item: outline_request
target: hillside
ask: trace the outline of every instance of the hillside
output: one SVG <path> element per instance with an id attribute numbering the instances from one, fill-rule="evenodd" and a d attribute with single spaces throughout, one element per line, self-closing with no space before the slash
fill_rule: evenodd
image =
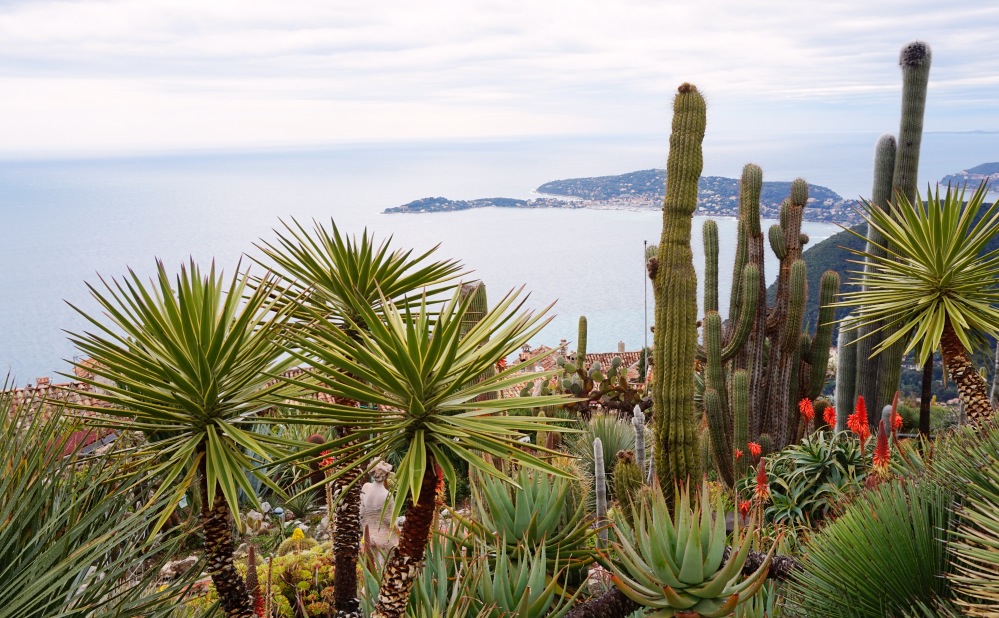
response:
<path id="1" fill-rule="evenodd" d="M 967 184 L 969 191 L 974 189 L 983 181 L 989 181 L 993 186 L 993 191 L 998 187 L 994 186 L 999 182 L 999 162 L 993 162 L 982 164 L 956 173 L 945 176 L 940 182 L 941 185 L 945 185 L 962 186 Z"/>

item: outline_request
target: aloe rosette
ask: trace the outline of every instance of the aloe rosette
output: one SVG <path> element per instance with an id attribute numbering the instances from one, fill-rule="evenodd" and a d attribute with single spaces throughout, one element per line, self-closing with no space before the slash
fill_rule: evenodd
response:
<path id="1" fill-rule="evenodd" d="M 747 578 L 741 575 L 753 537 L 754 520 L 740 534 L 737 521 L 734 537 L 738 542 L 726 558 L 727 539 L 724 507 L 718 500 L 712 502 L 706 482 L 692 505 L 689 487 L 679 490 L 675 518 L 671 514 L 661 490 L 655 488 L 650 499 L 634 508 L 634 527 L 618 521 L 616 541 L 612 543 L 613 557 L 602 556 L 601 561 L 611 573 L 613 583 L 624 595 L 643 606 L 654 610 L 646 616 L 660 618 L 711 618 L 731 615 L 739 604 L 751 598 L 764 583 L 775 547 L 771 548 L 761 566 Z"/>

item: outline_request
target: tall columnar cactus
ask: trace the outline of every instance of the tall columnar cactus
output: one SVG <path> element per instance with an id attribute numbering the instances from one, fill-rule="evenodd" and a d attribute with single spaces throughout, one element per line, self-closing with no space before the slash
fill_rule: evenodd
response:
<path id="1" fill-rule="evenodd" d="M 585 369 L 586 367 L 585 363 L 587 351 L 587 318 L 584 316 L 580 316 L 578 322 L 578 335 L 576 357 L 576 364 L 579 369 Z"/>
<path id="2" fill-rule="evenodd" d="M 746 473 L 748 459 L 749 394 L 748 374 L 743 368 L 732 372 L 732 389 L 731 406 L 733 414 L 733 446 L 732 453 L 735 478 L 740 478 Z M 736 454 L 737 448 L 742 455 Z"/>
<path id="3" fill-rule="evenodd" d="M 607 508 L 606 474 L 602 443 L 601 438 L 595 438 L 593 444 L 595 493 L 596 517 L 597 523 L 601 528 L 598 538 L 602 545 L 607 541 L 607 535 L 606 531 L 603 527 L 606 522 Z"/>
<path id="4" fill-rule="evenodd" d="M 813 398 L 820 394 L 825 381 L 833 330 L 833 301 L 839 286 L 839 276 L 833 271 L 824 272 L 820 286 L 820 318 L 812 338 L 803 332 L 803 318 L 807 287 L 807 267 L 801 259 L 802 247 L 809 239 L 800 231 L 803 212 L 808 200 L 808 185 L 799 178 L 792 183 L 790 195 L 781 206 L 780 223 L 768 230 L 769 245 L 780 262 L 775 300 L 771 307 L 767 306 L 763 279 L 764 245 L 760 222 L 759 198 L 762 185 L 762 170 L 752 163 L 744 167 L 740 195 L 740 216 L 728 327 L 724 329 L 718 313 L 707 306 L 704 321 L 704 402 L 720 476 L 728 483 L 738 463 L 731 460 L 736 448 L 745 452 L 747 441 L 758 441 L 760 434 L 769 434 L 777 450 L 796 439 L 806 429 L 800 422 L 797 403 L 802 397 Z M 705 225 L 706 281 L 716 280 L 717 246 L 711 225 Z M 743 372 L 746 392 L 742 418 L 736 418 L 736 386 L 731 377 L 738 371 Z M 748 424 L 738 437 L 734 435 L 735 425 L 745 420 Z M 705 298 L 711 297 L 711 290 L 705 290 Z"/>
<path id="5" fill-rule="evenodd" d="M 461 285 L 460 293 L 462 300 L 469 303 L 469 309 L 460 322 L 459 329 L 460 334 L 463 338 L 482 318 L 488 312 L 488 305 L 486 287 L 482 281 L 475 281 Z M 486 401 L 495 399 L 499 396 L 494 390 L 477 396 L 476 401 Z M 493 375 L 494 371 L 491 367 L 478 376 L 472 379 L 471 383 L 476 383 Z"/>
<path id="6" fill-rule="evenodd" d="M 616 455 L 617 461 L 612 470 L 612 478 L 614 486 L 614 495 L 620 505 L 622 513 L 627 520 L 631 523 L 632 506 L 637 501 L 644 482 L 644 475 L 635 460 L 635 455 L 633 451 L 621 450 Z"/>
<path id="7" fill-rule="evenodd" d="M 633 411 L 632 423 L 635 431 L 635 451 L 636 463 L 642 472 L 643 479 L 647 477 L 647 463 L 645 435 L 646 430 L 645 425 L 646 418 L 640 406 L 636 405 Z"/>
<path id="8" fill-rule="evenodd" d="M 883 333 L 874 325 L 866 325 L 858 330 L 856 344 L 856 392 L 872 404 L 874 410 L 879 403 L 879 386 L 881 355 L 872 357 L 875 347 L 882 341 Z M 884 210 L 888 210 L 892 195 L 892 181 L 897 145 L 894 135 L 885 134 L 880 137 L 875 148 L 873 183 L 871 202 Z M 876 256 L 885 256 L 883 236 L 874 228 L 868 226 L 867 235 L 866 253 Z M 865 261 L 864 272 L 872 272 L 874 267 L 869 261 Z"/>
<path id="9" fill-rule="evenodd" d="M 841 324 L 838 337 L 838 355 L 835 396 L 836 414 L 836 431 L 844 431 L 846 427 L 846 419 L 853 411 L 854 402 L 856 398 L 857 368 L 857 348 L 854 344 L 858 332 L 851 328 L 848 320 Z"/>
<path id="10" fill-rule="evenodd" d="M 903 194 L 910 204 L 915 204 L 917 195 L 917 177 L 928 81 L 931 62 L 931 52 L 929 46 L 921 41 L 913 41 L 902 48 L 899 59 L 903 77 L 901 118 L 892 179 L 892 208 L 896 208 L 894 195 Z M 890 401 L 899 387 L 903 352 L 907 342 L 903 339 L 882 353 L 879 363 L 878 399 L 869 403 L 869 420 L 874 426 L 880 420 L 877 415 L 880 407 Z M 883 338 L 889 337 L 893 332 L 885 328 Z"/>
<path id="11" fill-rule="evenodd" d="M 660 481 L 668 491 L 674 481 L 698 477 L 701 471 L 697 444 L 698 424 L 694 404 L 694 366 L 697 350 L 697 331 L 696 277 L 691 246 L 691 224 L 697 201 L 698 183 L 703 164 L 702 146 L 706 121 L 706 103 L 694 85 L 684 83 L 679 88 L 673 104 L 674 111 L 667 167 L 666 193 L 663 210 L 663 227 L 658 250 L 656 275 L 654 280 L 655 312 L 654 380 L 652 390 L 654 406 L 655 466 Z"/>

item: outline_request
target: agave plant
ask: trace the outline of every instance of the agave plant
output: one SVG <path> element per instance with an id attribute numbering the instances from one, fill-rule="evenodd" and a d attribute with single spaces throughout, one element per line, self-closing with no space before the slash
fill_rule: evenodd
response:
<path id="1" fill-rule="evenodd" d="M 647 616 L 659 618 L 713 618 L 731 615 L 739 605 L 752 597 L 763 585 L 776 544 L 772 547 L 757 570 L 744 578 L 741 573 L 753 540 L 754 520 L 740 533 L 736 521 L 735 546 L 725 560 L 727 541 L 724 506 L 720 499 L 712 501 L 706 479 L 700 489 L 700 497 L 692 503 L 689 486 L 679 489 L 675 517 L 671 515 L 666 499 L 656 484 L 650 498 L 635 507 L 634 528 L 619 520 L 616 541 L 612 544 L 613 556 L 604 556 L 600 559 L 612 574 L 611 580 L 616 588 L 633 601 L 652 610 Z"/>
<path id="2" fill-rule="evenodd" d="M 593 561 L 592 553 L 588 545 L 594 534 L 591 526 L 592 520 L 586 513 L 584 503 L 575 496 L 574 480 L 521 468 L 514 478 L 516 486 L 501 480 L 476 474 L 473 483 L 473 515 L 467 518 L 454 511 L 454 517 L 470 535 L 463 545 L 471 549 L 484 543 L 507 552 L 514 561 L 525 558 L 539 547 L 545 549 L 551 573 L 567 568 L 583 566 Z"/>
<path id="3" fill-rule="evenodd" d="M 149 522 L 166 504 L 166 498 L 138 510 L 134 506 L 150 488 L 144 470 L 129 470 L 121 462 L 95 456 L 83 462 L 68 439 L 74 427 L 58 409 L 40 410 L 40 402 L 13 403 L 8 383 L 4 382 L 0 394 L 0 527 L 0 618 L 87 618 L 93 615 L 167 617 L 201 566 L 159 591 L 151 586 L 161 566 L 178 549 L 184 537 L 175 530 L 168 536 L 162 535 L 155 544 L 146 542 Z"/>

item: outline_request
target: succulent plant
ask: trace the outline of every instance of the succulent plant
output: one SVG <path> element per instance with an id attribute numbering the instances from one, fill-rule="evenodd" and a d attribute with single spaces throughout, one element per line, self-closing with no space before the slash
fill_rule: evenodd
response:
<path id="1" fill-rule="evenodd" d="M 508 552 L 511 558 L 520 558 L 530 553 L 529 548 L 545 548 L 551 572 L 567 567 L 581 566 L 592 562 L 592 555 L 587 546 L 593 534 L 583 501 L 574 495 L 574 481 L 520 468 L 514 479 L 519 487 L 490 476 L 476 474 L 474 484 L 473 514 L 467 518 L 456 512 L 452 515 L 469 536 L 459 541 L 468 549 L 478 549 L 475 543 L 484 543 Z"/>
<path id="2" fill-rule="evenodd" d="M 551 562 L 544 549 L 543 545 L 535 550 L 526 550 L 516 559 L 509 554 L 506 547 L 502 547 L 493 560 L 482 559 L 473 564 L 475 587 L 466 586 L 466 590 L 475 593 L 467 616 L 487 616 L 491 618 L 504 618 L 512 616 L 523 618 L 562 618 L 572 607 L 580 591 L 573 595 L 565 594 L 559 587 L 559 573 L 550 578 L 547 564 Z"/>
<path id="3" fill-rule="evenodd" d="M 724 506 L 719 499 L 712 500 L 706 479 L 700 487 L 700 496 L 692 500 L 689 485 L 678 491 L 676 513 L 673 517 L 661 490 L 655 486 L 649 499 L 636 506 L 633 527 L 618 521 L 613 559 L 602 555 L 601 561 L 611 572 L 613 585 L 627 597 L 652 611 L 645 616 L 660 618 L 711 618 L 731 615 L 738 605 L 753 596 L 765 581 L 775 544 L 757 570 L 747 577 L 741 575 L 753 538 L 754 520 L 741 532 L 736 524 L 734 547 L 726 560 L 727 541 Z"/>

